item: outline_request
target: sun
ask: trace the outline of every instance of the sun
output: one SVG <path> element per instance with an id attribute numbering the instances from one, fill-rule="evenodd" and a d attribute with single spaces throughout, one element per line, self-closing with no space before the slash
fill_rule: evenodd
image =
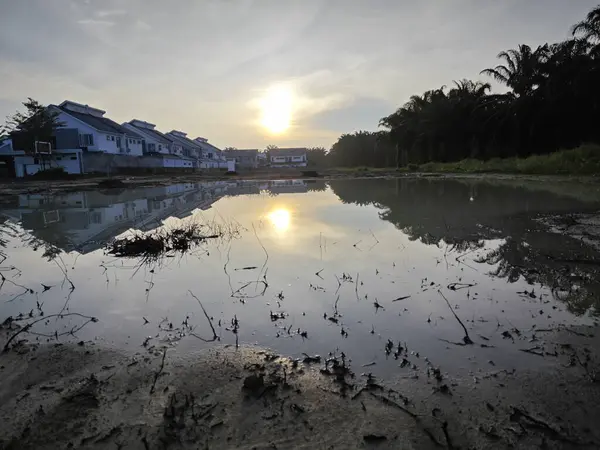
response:
<path id="1" fill-rule="evenodd" d="M 281 134 L 290 127 L 291 123 L 293 96 L 291 90 L 285 86 L 282 85 L 269 88 L 260 103 L 261 115 L 261 123 L 267 130 L 273 134 Z"/>

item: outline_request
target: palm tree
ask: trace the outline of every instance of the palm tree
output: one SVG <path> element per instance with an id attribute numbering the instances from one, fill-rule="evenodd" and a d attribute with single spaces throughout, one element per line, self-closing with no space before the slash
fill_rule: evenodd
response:
<path id="1" fill-rule="evenodd" d="M 534 52 L 529 45 L 521 44 L 518 48 L 500 52 L 497 57 L 505 60 L 505 64 L 500 64 L 493 68 L 485 69 L 479 73 L 490 76 L 512 89 L 517 96 L 529 95 L 539 84 L 539 76 L 540 64 L 545 61 L 549 53 L 549 49 L 547 45 L 539 46 Z"/>
<path id="2" fill-rule="evenodd" d="M 578 23 L 573 26 L 571 31 L 573 36 L 580 36 L 584 39 L 597 44 L 600 43 L 600 5 L 593 9 L 589 12 L 584 20 Z"/>

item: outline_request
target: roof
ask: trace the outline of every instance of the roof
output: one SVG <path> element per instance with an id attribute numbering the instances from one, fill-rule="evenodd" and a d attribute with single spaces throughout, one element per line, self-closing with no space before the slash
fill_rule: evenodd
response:
<path id="1" fill-rule="evenodd" d="M 156 130 L 149 128 L 140 128 L 136 127 L 136 125 L 130 122 L 127 124 L 139 130 L 140 133 L 145 134 L 149 136 L 158 141 L 168 145 L 171 144 L 172 140 L 168 138 L 162 133 Z"/>
<path id="2" fill-rule="evenodd" d="M 302 156 L 306 154 L 308 149 L 304 148 L 278 148 L 277 149 L 273 149 L 269 150 L 270 156 Z"/>
<path id="3" fill-rule="evenodd" d="M 167 134 L 168 138 L 178 143 L 187 147 L 199 150 L 203 150 L 199 143 L 195 142 L 192 140 L 186 137 L 176 134 L 172 134 L 172 132 L 168 133 Z"/>
<path id="4" fill-rule="evenodd" d="M 59 109 L 63 112 L 85 123 L 98 131 L 115 134 L 122 134 L 142 140 L 142 136 L 130 130 L 107 118 L 78 112 L 62 107 L 54 105 L 50 105 Z"/>
<path id="5" fill-rule="evenodd" d="M 238 149 L 234 150 L 223 150 L 223 152 L 226 156 L 241 157 L 256 157 L 258 154 L 258 149 Z"/>

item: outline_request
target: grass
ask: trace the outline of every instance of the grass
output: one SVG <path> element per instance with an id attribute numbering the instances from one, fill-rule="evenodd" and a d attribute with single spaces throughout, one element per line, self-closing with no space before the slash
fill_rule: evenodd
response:
<path id="1" fill-rule="evenodd" d="M 547 155 L 535 155 L 525 158 L 518 158 L 514 157 L 505 159 L 495 158 L 485 161 L 470 159 L 449 163 L 440 163 L 432 162 L 420 165 L 418 170 L 425 172 L 450 173 L 497 173 L 520 174 L 551 175 L 589 175 L 600 174 L 600 145 L 586 144 L 574 149 L 558 151 Z"/>
<path id="2" fill-rule="evenodd" d="M 494 173 L 517 174 L 546 175 L 591 175 L 600 174 L 600 144 L 585 144 L 574 149 L 558 151 L 547 155 L 535 155 L 525 158 L 493 158 L 485 161 L 476 159 L 465 159 L 460 161 L 447 163 L 437 162 L 431 162 L 419 165 L 414 163 L 397 169 L 392 167 L 378 168 L 362 166 L 356 167 L 337 167 L 325 171 L 354 174 L 397 172 L 460 173 Z"/>

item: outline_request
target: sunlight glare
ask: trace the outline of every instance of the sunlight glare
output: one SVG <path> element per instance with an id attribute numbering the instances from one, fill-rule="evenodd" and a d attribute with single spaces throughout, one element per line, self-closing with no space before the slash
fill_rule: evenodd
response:
<path id="1" fill-rule="evenodd" d="M 268 215 L 269 219 L 276 229 L 280 231 L 284 231 L 288 229 L 290 225 L 290 221 L 291 217 L 289 211 L 285 209 L 276 209 Z"/>
<path id="2" fill-rule="evenodd" d="M 290 127 L 292 110 L 292 92 L 287 86 L 273 86 L 267 91 L 265 96 L 261 101 L 261 110 L 262 114 L 261 123 L 267 130 L 273 134 L 278 134 L 282 133 Z"/>

